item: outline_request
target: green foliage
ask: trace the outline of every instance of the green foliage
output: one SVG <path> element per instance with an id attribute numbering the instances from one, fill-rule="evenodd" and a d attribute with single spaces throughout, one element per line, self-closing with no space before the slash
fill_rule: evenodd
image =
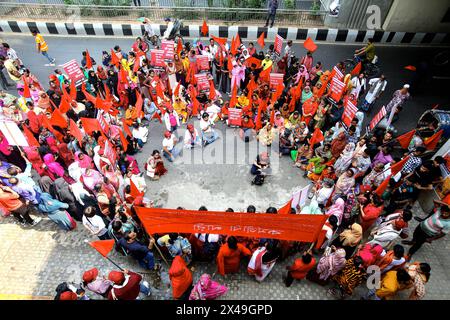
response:
<path id="1" fill-rule="evenodd" d="M 311 6 L 311 10 L 317 13 L 320 10 L 321 6 L 320 2 L 318 1 L 314 1 Z"/>
<path id="2" fill-rule="evenodd" d="M 296 9 L 296 4 L 295 0 L 284 0 L 285 8 L 286 9 Z"/>

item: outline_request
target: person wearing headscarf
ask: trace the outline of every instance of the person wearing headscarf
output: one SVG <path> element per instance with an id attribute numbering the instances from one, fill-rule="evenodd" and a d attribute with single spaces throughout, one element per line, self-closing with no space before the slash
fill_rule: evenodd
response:
<path id="1" fill-rule="evenodd" d="M 92 169 L 93 167 L 93 162 L 92 158 L 85 154 L 81 152 L 77 152 L 76 151 L 74 159 L 78 164 L 80 169 Z"/>
<path id="2" fill-rule="evenodd" d="M 339 294 L 342 299 L 347 295 L 352 295 L 355 288 L 363 282 L 365 274 L 365 271 L 362 265 L 362 260 L 358 255 L 347 260 L 343 269 L 338 273 L 331 279 L 336 282 L 336 287 L 328 290 L 328 292 L 333 295 Z"/>
<path id="3" fill-rule="evenodd" d="M 326 254 L 320 259 L 316 268 L 316 273 L 318 274 L 319 280 L 326 282 L 332 277 L 342 270 L 344 268 L 346 261 L 345 257 L 346 253 L 344 249 L 340 248 L 330 253 Z"/>
<path id="4" fill-rule="evenodd" d="M 82 176 L 81 174 L 80 180 L 87 189 L 88 190 L 92 192 L 94 191 L 95 185 L 104 183 L 103 182 L 103 178 L 101 174 L 97 171 L 93 169 L 83 169 L 82 172 Z"/>
<path id="5" fill-rule="evenodd" d="M 276 131 L 273 127 L 271 123 L 269 122 L 259 131 L 257 136 L 256 139 L 264 146 L 270 146 L 276 136 Z"/>
<path id="6" fill-rule="evenodd" d="M 261 246 L 256 250 L 253 253 L 248 264 L 247 270 L 250 275 L 254 275 L 258 282 L 262 282 L 269 274 L 272 270 L 275 265 L 280 253 L 272 244 L 271 242 L 267 241 Z"/>
<path id="7" fill-rule="evenodd" d="M 346 252 L 346 259 L 350 258 L 357 246 L 362 240 L 362 229 L 361 225 L 355 223 L 350 226 L 350 228 L 343 231 L 331 244 L 338 248 L 343 248 Z"/>
<path id="8" fill-rule="evenodd" d="M 70 165 L 74 160 L 74 156 L 72 152 L 73 151 L 70 151 L 66 142 L 61 143 L 57 144 L 58 152 L 58 153 L 60 157 L 63 161 L 66 167 Z"/>
<path id="9" fill-rule="evenodd" d="M 185 262 L 182 257 L 178 255 L 174 259 L 168 273 L 169 273 L 169 277 L 171 282 L 172 290 L 172 295 L 174 299 L 183 300 L 188 300 L 192 290 L 192 286 L 193 280 L 191 271 L 187 267 Z"/>
<path id="10" fill-rule="evenodd" d="M 57 178 L 53 183 L 54 188 L 51 188 L 53 192 L 51 193 L 54 198 L 62 202 L 67 204 L 68 206 L 67 210 L 74 219 L 78 221 L 82 221 L 82 212 L 77 205 L 78 204 L 74 195 L 72 191 L 72 186 L 67 181 L 62 178 Z"/>
<path id="11" fill-rule="evenodd" d="M 345 148 L 347 144 L 347 140 L 346 136 L 344 132 L 342 132 L 338 134 L 338 136 L 334 139 L 332 140 L 331 145 L 331 152 L 333 157 L 337 159 Z"/>
<path id="12" fill-rule="evenodd" d="M 332 206 L 327 210 L 325 214 L 329 216 L 333 215 L 337 217 L 338 221 L 338 225 L 340 225 L 342 222 L 344 212 L 345 202 L 342 198 L 338 198 Z"/>
<path id="13" fill-rule="evenodd" d="M 338 158 L 334 164 L 334 168 L 335 170 L 336 176 L 340 176 L 349 168 L 352 163 L 353 153 L 354 155 L 355 144 L 353 143 L 348 143 L 342 152 L 339 158 Z"/>
<path id="14" fill-rule="evenodd" d="M 64 175 L 64 170 L 62 166 L 57 162 L 52 154 L 46 154 L 43 158 L 45 164 L 49 171 L 56 176 L 63 177 Z"/>
<path id="15" fill-rule="evenodd" d="M 50 171 L 45 168 L 45 165 L 36 147 L 23 147 L 23 149 L 25 153 L 27 158 L 30 162 L 32 166 L 37 172 L 39 176 L 47 176 L 54 180 L 55 176 Z"/>
<path id="16" fill-rule="evenodd" d="M 212 280 L 210 275 L 205 273 L 206 274 L 201 275 L 199 280 L 192 290 L 188 300 L 213 300 L 227 293 L 229 289 L 224 285 L 222 285 L 217 282 Z"/>
<path id="17" fill-rule="evenodd" d="M 383 212 L 384 206 L 383 202 L 377 194 L 373 193 L 370 197 L 370 203 L 365 206 L 360 205 L 360 213 L 361 211 L 360 219 L 360 223 L 364 231 L 368 230 L 375 222 L 381 214 Z"/>
<path id="18" fill-rule="evenodd" d="M 147 175 L 148 176 L 154 180 L 159 180 L 159 178 L 167 172 L 167 170 L 164 166 L 164 163 L 159 151 L 158 150 L 154 150 L 149 158 L 146 163 L 145 167 Z"/>
<path id="19" fill-rule="evenodd" d="M 275 112 L 274 122 L 274 126 L 276 129 L 280 129 L 284 128 L 285 120 L 282 116 L 280 112 L 278 111 Z"/>
<path id="20" fill-rule="evenodd" d="M 356 254 L 356 255 L 361 257 L 363 261 L 362 265 L 366 268 L 372 265 L 377 265 L 385 254 L 383 247 L 378 244 L 374 244 L 366 243 L 361 249 L 360 248 Z"/>
<path id="21" fill-rule="evenodd" d="M 354 176 L 356 171 L 356 169 L 352 168 L 350 169 L 349 169 L 344 173 L 340 176 L 336 183 L 335 194 L 336 196 L 347 195 L 355 185 L 355 180 Z"/>
<path id="22" fill-rule="evenodd" d="M 69 208 L 69 205 L 52 198 L 51 194 L 45 193 L 41 193 L 38 208 L 41 212 L 45 214 L 63 230 L 69 231 L 75 228 L 76 223 L 65 209 Z"/>
<path id="23" fill-rule="evenodd" d="M 309 205 L 303 207 L 300 213 L 301 214 L 323 214 L 323 213 L 316 199 L 314 198 L 313 198 L 310 203 Z"/>

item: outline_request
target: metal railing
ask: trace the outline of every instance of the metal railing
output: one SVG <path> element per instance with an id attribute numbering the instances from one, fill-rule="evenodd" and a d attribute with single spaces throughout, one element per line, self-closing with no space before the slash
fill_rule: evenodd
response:
<path id="1" fill-rule="evenodd" d="M 142 7 L 104 6 L 82 5 L 35 4 L 11 3 L 0 3 L 0 4 L 0 19 L 5 20 L 11 20 L 18 19 L 32 21 L 45 21 L 50 22 L 54 21 L 75 22 L 93 21 L 100 22 L 135 22 L 137 18 L 145 16 L 155 23 L 162 23 L 165 17 L 179 18 L 186 22 L 196 22 L 206 20 L 210 23 L 216 22 L 226 25 L 231 25 L 239 23 L 242 25 L 263 25 L 267 17 L 267 9 L 240 8 L 229 8 L 195 7 L 191 8 L 181 7 Z M 276 16 L 276 25 L 281 26 L 291 26 L 302 27 L 323 26 L 326 11 L 296 10 L 290 10 L 278 9 Z"/>

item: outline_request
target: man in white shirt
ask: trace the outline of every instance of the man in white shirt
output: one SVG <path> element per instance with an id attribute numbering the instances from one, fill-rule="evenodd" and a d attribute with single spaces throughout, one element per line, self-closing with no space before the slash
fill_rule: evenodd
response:
<path id="1" fill-rule="evenodd" d="M 214 123 L 210 118 L 209 120 L 209 115 L 206 111 L 202 114 L 202 118 L 200 121 L 200 127 L 202 132 L 202 136 L 203 146 L 205 146 L 212 143 L 219 138 L 217 132 L 213 129 Z"/>
<path id="2" fill-rule="evenodd" d="M 141 126 L 137 123 L 136 122 L 133 126 L 132 135 L 137 141 L 140 147 L 142 148 L 143 146 L 147 141 L 147 139 L 149 131 L 147 128 Z"/>
<path id="3" fill-rule="evenodd" d="M 382 75 L 378 78 L 374 78 L 372 79 L 368 82 L 369 88 L 369 89 L 366 95 L 363 103 L 360 108 L 360 109 L 364 111 L 368 111 L 373 105 L 375 102 L 382 94 L 385 90 L 387 83 L 386 79 L 384 75 Z"/>
<path id="4" fill-rule="evenodd" d="M 105 240 L 109 239 L 108 231 L 105 224 L 103 220 L 100 216 L 96 215 L 96 210 L 94 207 L 90 206 L 84 210 L 84 214 L 82 220 L 83 225 L 90 231 L 92 235 L 96 235 L 100 240 Z"/>
<path id="5" fill-rule="evenodd" d="M 196 145 L 201 146 L 201 140 L 200 136 L 195 128 L 192 124 L 188 124 L 187 126 L 187 130 L 185 131 L 184 142 L 184 147 L 190 149 L 190 148 L 194 148 Z"/>
<path id="6" fill-rule="evenodd" d="M 163 156 L 167 158 L 170 162 L 173 162 L 177 156 L 181 153 L 182 149 L 177 146 L 178 140 L 175 136 L 174 134 L 167 130 L 164 134 L 164 138 L 162 142 L 163 150 L 162 149 Z"/>

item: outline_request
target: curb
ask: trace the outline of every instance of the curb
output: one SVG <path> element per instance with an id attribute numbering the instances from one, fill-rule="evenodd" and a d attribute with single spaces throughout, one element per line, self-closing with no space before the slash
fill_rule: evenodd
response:
<path id="1" fill-rule="evenodd" d="M 450 44 L 450 34 L 442 33 L 417 33 L 405 32 L 345 29 L 334 29 L 281 27 L 268 28 L 255 26 L 227 26 L 209 25 L 209 34 L 225 38 L 230 38 L 239 33 L 240 39 L 256 40 L 261 33 L 265 32 L 265 38 L 269 40 L 274 40 L 277 34 L 285 39 L 294 40 L 306 40 L 309 36 L 314 41 L 332 42 L 341 43 L 366 43 L 368 38 L 374 38 L 374 42 L 379 43 L 407 45 L 408 44 L 424 45 L 431 44 Z M 37 29 L 42 35 L 64 35 L 87 36 L 115 36 L 136 37 L 144 35 L 144 25 L 138 24 L 81 23 L 81 22 L 70 23 L 58 22 L 42 22 L 4 21 L 0 21 L 0 32 L 5 33 L 29 33 L 31 29 Z M 180 31 L 181 36 L 192 38 L 200 38 L 201 25 L 185 25 Z M 163 34 L 166 29 L 166 25 L 151 24 L 153 31 L 158 35 Z"/>

